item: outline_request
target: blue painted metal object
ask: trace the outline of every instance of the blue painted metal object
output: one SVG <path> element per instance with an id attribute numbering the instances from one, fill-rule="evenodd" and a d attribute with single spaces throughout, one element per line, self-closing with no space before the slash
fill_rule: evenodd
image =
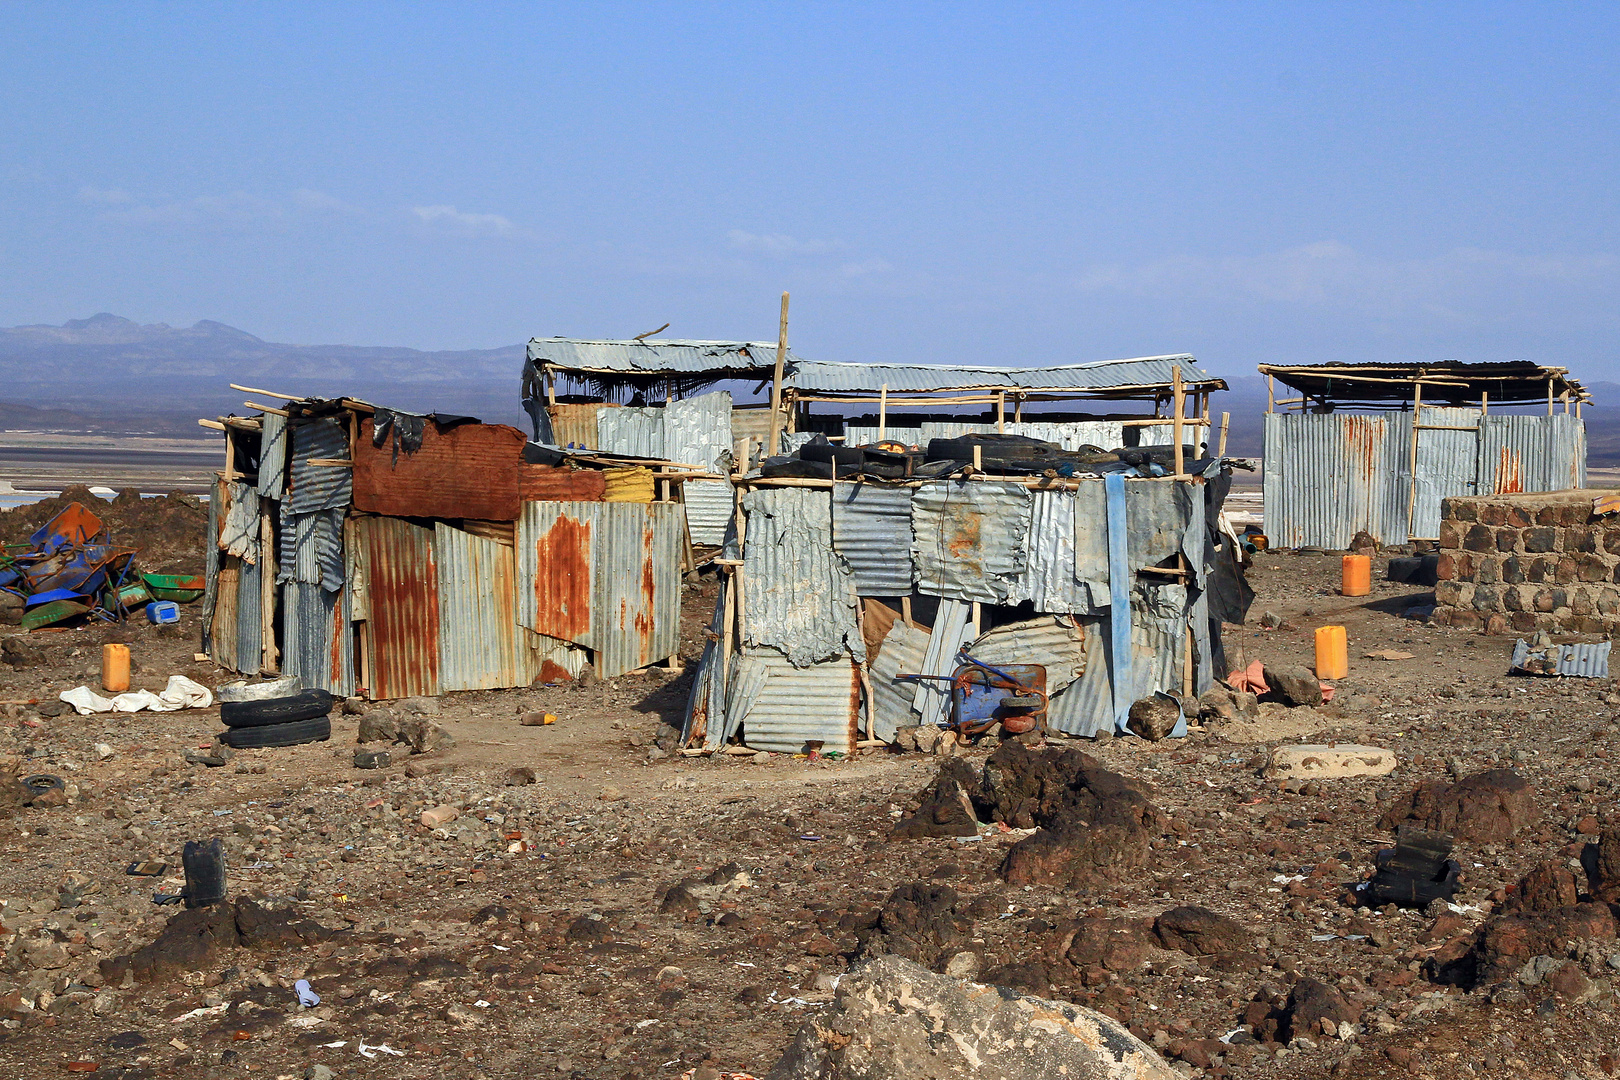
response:
<path id="1" fill-rule="evenodd" d="M 1131 576 L 1128 557 L 1125 476 L 1119 472 L 1104 476 L 1110 585 L 1111 668 L 1115 731 L 1124 732 L 1131 701 L 1132 621 L 1130 601 Z"/>

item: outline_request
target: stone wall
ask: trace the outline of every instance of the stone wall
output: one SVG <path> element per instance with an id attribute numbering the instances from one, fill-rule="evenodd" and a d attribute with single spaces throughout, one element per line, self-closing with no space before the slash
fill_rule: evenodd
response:
<path id="1" fill-rule="evenodd" d="M 1620 517 L 1599 518 L 1592 515 L 1594 490 L 1580 489 L 1560 492 L 1449 498 L 1442 501 L 1435 620 L 1443 624 L 1501 634 L 1548 630 L 1609 635 L 1620 633 Z"/>

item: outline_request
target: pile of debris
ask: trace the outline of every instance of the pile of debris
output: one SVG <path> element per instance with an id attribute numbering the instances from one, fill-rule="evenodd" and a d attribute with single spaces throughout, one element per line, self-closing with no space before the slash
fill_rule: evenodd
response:
<path id="1" fill-rule="evenodd" d="M 103 520 L 77 500 L 64 507 L 21 542 L 0 545 L 0 622 L 18 623 L 24 630 L 93 619 L 117 623 L 143 607 L 153 621 L 169 621 L 173 603 L 194 601 L 203 594 L 204 581 L 200 576 L 141 573 L 134 563 L 138 548 L 117 545 Z"/>
<path id="2" fill-rule="evenodd" d="M 1118 472 L 1151 477 L 1171 476 L 1177 463 L 1175 446 L 1122 447 L 1111 450 L 1089 444 L 1070 451 L 1054 443 L 1024 435 L 971 433 L 957 438 L 934 438 L 916 446 L 893 440 L 881 440 L 869 445 L 836 445 L 819 433 L 797 447 L 792 454 L 765 458 L 758 475 L 767 478 L 853 479 L 860 477 L 883 480 L 940 479 L 960 474 L 984 473 L 1072 478 Z M 1192 463 L 1200 457 L 1197 445 L 1183 447 L 1183 462 Z"/>

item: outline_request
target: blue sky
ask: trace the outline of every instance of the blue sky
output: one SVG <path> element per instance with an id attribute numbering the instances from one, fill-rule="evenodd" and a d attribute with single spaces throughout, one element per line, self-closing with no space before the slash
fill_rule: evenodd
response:
<path id="1" fill-rule="evenodd" d="M 774 338 L 778 293 L 792 290 L 794 349 L 820 359 L 983 363 L 1062 362 L 1190 350 L 1220 373 L 1249 374 L 1258 361 L 1521 357 L 1568 364 L 1587 379 L 1618 377 L 1612 344 L 1620 327 L 1619 9 L 1612 5 L 1365 4 L 855 5 L 91 5 L 11 3 L 0 13 L 0 324 L 58 322 L 106 310 L 150 323 L 218 319 L 275 341 L 487 348 L 541 335 L 628 337 L 670 322 L 669 336 Z"/>

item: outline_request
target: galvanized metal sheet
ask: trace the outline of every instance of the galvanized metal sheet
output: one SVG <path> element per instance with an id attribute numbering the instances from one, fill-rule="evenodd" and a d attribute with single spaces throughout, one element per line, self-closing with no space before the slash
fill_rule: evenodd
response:
<path id="1" fill-rule="evenodd" d="M 235 661 L 233 669 L 243 674 L 256 674 L 262 666 L 263 632 L 263 560 L 258 563 L 241 562 L 239 567 L 236 612 Z"/>
<path id="2" fill-rule="evenodd" d="M 1298 548 L 1306 545 L 1345 550 L 1357 532 L 1364 530 L 1385 543 L 1404 543 L 1407 538 L 1410 472 L 1411 414 L 1390 412 L 1377 414 L 1266 414 L 1263 468 L 1264 521 L 1267 535 L 1273 548 Z"/>
<path id="3" fill-rule="evenodd" d="M 966 651 L 974 660 L 994 666 L 1009 664 L 1035 664 L 1045 668 L 1047 693 L 1054 693 L 1067 686 L 1084 673 L 1086 664 L 1085 637 L 1084 626 L 1069 616 L 1044 615 L 1036 618 L 995 627 L 982 634 L 967 646 Z"/>
<path id="4" fill-rule="evenodd" d="M 283 499 L 285 491 L 288 442 L 288 425 L 286 416 L 276 413 L 264 413 L 261 417 L 261 446 L 257 480 L 257 489 L 260 495 L 273 500 Z"/>
<path id="5" fill-rule="evenodd" d="M 659 340 L 582 340 L 559 338 L 534 338 L 527 345 L 527 362 L 587 372 L 670 372 L 690 374 L 775 366 L 777 342 L 724 342 L 677 339 Z M 784 360 L 787 366 L 796 366 L 801 362 L 789 348 Z"/>
<path id="6" fill-rule="evenodd" d="M 668 402 L 663 409 L 664 435 L 663 457 L 667 460 L 694 465 L 707 470 L 715 469 L 719 457 L 733 450 L 732 423 L 732 398 L 730 392 L 720 391 Z"/>
<path id="7" fill-rule="evenodd" d="M 1196 365 L 1189 354 L 1036 367 L 1007 367 L 848 363 L 799 360 L 789 382 L 799 390 L 825 392 L 878 392 L 886 384 L 890 392 L 933 391 L 979 387 L 991 389 L 1107 389 L 1171 386 L 1174 367 L 1179 366 L 1184 383 L 1200 385 L 1219 382 Z"/>
<path id="8" fill-rule="evenodd" d="M 348 430 L 336 416 L 312 419 L 298 419 L 291 422 L 291 448 L 290 485 L 285 498 L 286 510 L 296 513 L 347 506 L 352 500 L 353 474 L 349 467 L 310 465 L 310 460 L 344 460 L 349 458 Z"/>
<path id="9" fill-rule="evenodd" d="M 978 627 L 972 620 L 972 608 L 969 602 L 944 599 L 938 606 L 921 669 L 916 673 L 927 677 L 917 680 L 911 705 L 921 724 L 939 724 L 943 722 L 949 705 L 948 683 L 942 677 L 949 677 L 955 670 L 960 649 L 969 641 L 978 636 Z"/>
<path id="10" fill-rule="evenodd" d="M 370 617 L 365 625 L 371 696 L 381 699 L 438 694 L 440 618 L 434 531 L 397 518 L 367 516 L 356 519 L 356 530 L 364 555 Z"/>
<path id="11" fill-rule="evenodd" d="M 1557 675 L 1594 678 L 1609 678 L 1609 662 L 1613 641 L 1604 641 L 1596 644 L 1570 644 L 1549 646 L 1557 653 L 1555 666 Z M 1532 649 L 1529 642 L 1520 638 L 1515 645 L 1509 666 L 1514 669 L 1523 669 L 1532 656 Z M 1543 654 L 1548 650 L 1544 647 L 1533 651 Z"/>
<path id="12" fill-rule="evenodd" d="M 924 484 L 915 489 L 912 504 L 913 557 L 918 588 L 922 593 L 961 600 L 1004 604 L 1027 567 L 1025 540 L 1030 525 L 1031 499 L 1029 490 L 1021 485 L 990 481 L 944 481 Z"/>
<path id="13" fill-rule="evenodd" d="M 348 590 L 327 591 L 317 583 L 291 582 L 282 586 L 283 673 L 297 677 L 305 689 L 324 689 L 332 693 L 347 696 L 355 692 L 353 637 Z"/>
<path id="14" fill-rule="evenodd" d="M 516 563 L 514 548 L 439 522 L 434 528 L 434 547 L 438 568 L 440 685 L 442 692 L 527 686 L 536 674 L 523 628 L 516 622 Z"/>
<path id="15" fill-rule="evenodd" d="M 758 682 L 759 688 L 738 716 L 745 743 L 753 749 L 790 753 L 801 753 L 818 743 L 821 752 L 853 753 L 857 737 L 860 702 L 860 683 L 856 666 L 848 656 L 800 667 L 795 665 L 774 648 L 747 649 L 742 656 L 740 682 Z"/>
<path id="16" fill-rule="evenodd" d="M 859 596 L 880 597 L 910 596 L 913 588 L 911 488 L 885 486 L 866 483 L 839 483 L 834 485 L 832 500 L 832 546 L 849 570 L 855 591 Z"/>
<path id="17" fill-rule="evenodd" d="M 1486 415 L 1479 423 L 1478 471 L 1477 490 L 1479 494 L 1498 494 L 1563 490 L 1585 486 L 1587 448 L 1584 421 L 1570 415 L 1556 413 L 1551 416 L 1511 415 Z"/>
<path id="18" fill-rule="evenodd" d="M 1027 569 L 1009 588 L 1008 602 L 1013 604 L 1029 601 L 1037 612 L 1064 613 L 1089 613 L 1093 607 L 1091 587 L 1078 576 L 1076 553 L 1077 536 L 1082 525 L 1076 510 L 1078 495 L 1075 491 L 1056 490 L 1032 492 L 1030 529 L 1026 539 Z M 1107 588 L 1106 542 L 1102 541 L 1101 572 L 1103 593 Z M 1087 543 L 1102 539 L 1100 529 L 1093 538 L 1091 527 L 1094 521 L 1085 521 Z M 1098 481 L 1087 486 L 1101 490 Z"/>
<path id="19" fill-rule="evenodd" d="M 743 565 L 744 646 L 772 646 L 782 650 L 794 666 L 803 667 L 847 653 L 864 662 L 865 653 L 856 615 L 858 601 L 849 567 L 833 552 L 831 500 L 826 490 L 801 488 L 758 488 L 743 494 L 742 507 L 747 516 Z"/>
<path id="20" fill-rule="evenodd" d="M 220 538 L 220 547 L 230 554 L 250 563 L 258 562 L 261 542 L 260 500 L 256 489 L 244 483 L 229 482 L 226 493 L 228 505 Z"/>
<path id="21" fill-rule="evenodd" d="M 222 498 L 223 481 L 216 476 L 212 482 L 207 511 L 208 521 L 205 545 L 205 589 L 201 614 L 202 628 L 202 650 L 218 663 L 218 657 L 213 643 L 215 615 L 219 600 L 219 581 L 220 553 L 218 545 L 221 525 L 219 511 Z"/>
<path id="22" fill-rule="evenodd" d="M 216 578 L 217 598 L 211 628 L 211 659 L 223 669 L 234 671 L 238 668 L 238 653 L 237 642 L 239 631 L 238 608 L 242 561 L 236 557 L 222 554 Z"/>
<path id="23" fill-rule="evenodd" d="M 517 577 L 516 622 L 538 633 L 590 647 L 594 645 L 592 614 L 593 597 L 594 535 L 601 502 L 532 502 L 525 504 L 516 535 Z"/>
<path id="24" fill-rule="evenodd" d="M 609 453 L 656 459 L 665 459 L 665 448 L 663 410 L 650 407 L 611 407 L 598 411 L 596 449 Z"/>
<path id="25" fill-rule="evenodd" d="M 735 509 L 735 491 L 729 480 L 691 480 L 681 483 L 680 487 L 688 531 L 694 544 L 718 546 L 724 543 L 727 530 L 731 524 Z"/>
<path id="26" fill-rule="evenodd" d="M 919 673 L 925 668 L 931 637 L 927 628 L 910 626 L 902 620 L 897 620 L 883 641 L 870 665 L 869 675 L 872 691 L 870 737 L 892 742 L 898 727 L 920 724 L 920 715 L 914 707 L 917 684 L 912 680 L 900 680 L 898 675 Z"/>
<path id="27" fill-rule="evenodd" d="M 1439 534 L 1441 499 L 1448 497 L 1476 494 L 1479 460 L 1477 423 L 1481 415 L 1474 409 L 1443 407 L 1439 408 L 1423 407 L 1418 426 L 1417 450 L 1416 497 L 1413 501 L 1410 534 L 1415 538 L 1437 539 Z"/>
<path id="28" fill-rule="evenodd" d="M 1133 683 L 1127 695 L 1133 702 L 1158 690 L 1180 692 L 1181 669 L 1186 640 L 1186 589 L 1178 585 L 1137 587 L 1132 596 L 1131 670 Z M 1107 616 L 1083 621 L 1085 632 L 1085 672 L 1068 687 L 1052 696 L 1048 706 L 1048 726 L 1067 734 L 1088 737 L 1115 724 L 1114 693 L 1111 676 L 1117 666 L 1112 661 L 1111 620 Z"/>
<path id="29" fill-rule="evenodd" d="M 342 588 L 345 578 L 343 539 L 345 511 L 342 507 L 299 514 L 282 511 L 280 535 L 280 567 L 277 582 L 296 582 L 320 584 L 329 592 L 335 592 Z"/>
<path id="30" fill-rule="evenodd" d="M 714 610 L 707 628 L 705 646 L 689 691 L 681 742 L 683 748 L 696 744 L 710 750 L 719 749 L 719 736 L 724 727 L 724 664 L 722 660 L 720 643 L 724 627 L 727 592 L 730 586 L 730 578 L 722 576 L 717 590 Z"/>

